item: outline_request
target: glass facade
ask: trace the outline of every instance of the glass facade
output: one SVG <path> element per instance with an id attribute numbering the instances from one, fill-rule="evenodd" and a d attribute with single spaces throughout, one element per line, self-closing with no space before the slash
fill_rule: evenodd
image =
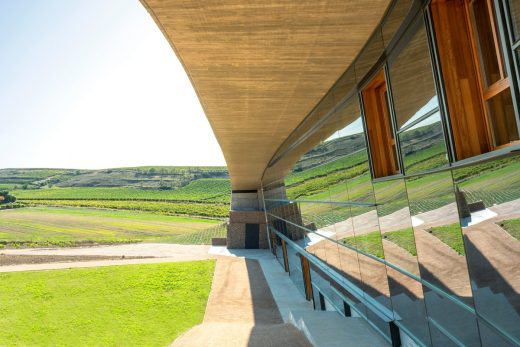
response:
<path id="1" fill-rule="evenodd" d="M 520 154 L 520 147 L 511 136 L 488 154 L 455 161 L 453 124 L 448 113 L 442 69 L 448 69 L 437 60 L 435 47 L 443 43 L 434 41 L 429 8 L 419 1 L 396 1 L 357 59 L 332 88 L 316 109 L 327 116 L 321 119 L 308 118 L 302 128 L 291 135 L 291 143 L 284 144 L 285 158 L 295 164 L 288 170 L 281 169 L 284 157 L 267 169 L 268 177 L 281 177 L 275 181 L 263 183 L 263 194 L 270 231 L 271 248 L 282 267 L 289 265 L 289 275 L 302 294 L 314 302 L 315 309 L 334 309 L 346 315 L 363 317 L 389 341 L 396 341 L 390 327 L 397 326 L 404 342 L 419 346 L 520 346 Z M 385 103 L 390 121 L 388 126 L 395 140 L 390 144 L 397 152 L 399 171 L 391 176 L 374 175 L 374 152 L 380 150 L 368 135 L 367 104 L 363 92 L 381 70 L 386 86 Z M 495 1 L 500 11 L 497 17 L 472 17 L 475 22 L 486 22 L 478 28 L 490 27 L 489 20 L 500 30 L 493 38 L 500 37 L 502 64 L 508 66 L 511 76 L 517 76 L 515 52 L 518 48 L 518 3 L 511 1 Z M 491 98 L 490 129 L 497 129 L 493 124 L 506 124 L 504 131 L 515 135 L 519 120 L 516 104 L 517 79 L 510 78 L 507 97 Z M 486 62 L 486 82 L 495 83 L 494 63 Z M 474 1 L 473 7 L 484 6 L 487 2 Z M 308 261 L 310 266 L 307 271 L 304 264 Z"/>

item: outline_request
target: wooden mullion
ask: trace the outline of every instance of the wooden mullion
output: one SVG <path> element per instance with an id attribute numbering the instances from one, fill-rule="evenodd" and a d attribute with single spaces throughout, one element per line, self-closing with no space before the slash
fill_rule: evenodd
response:
<path id="1" fill-rule="evenodd" d="M 489 87 L 488 86 L 487 90 L 483 91 L 483 100 L 487 101 L 505 90 L 510 87 L 509 86 L 509 80 L 507 77 L 503 79 L 496 82 Z"/>
<path id="2" fill-rule="evenodd" d="M 497 29 L 495 18 L 495 13 L 491 0 L 486 0 L 486 4 L 488 9 L 488 13 L 492 30 L 492 32 L 495 48 L 495 52 L 497 59 L 498 62 L 501 79 L 503 79 L 506 77 L 504 68 L 503 63 Z"/>
<path id="3" fill-rule="evenodd" d="M 466 25 L 469 31 L 470 35 L 470 40 L 471 51 L 474 62 L 475 71 L 480 93 L 480 99 L 481 107 L 484 113 L 483 119 L 485 126 L 486 140 L 487 144 L 490 149 L 493 147 L 493 135 L 491 129 L 491 125 L 489 119 L 489 112 L 486 106 L 484 99 L 484 83 L 482 73 L 483 65 L 480 61 L 479 51 L 476 45 L 478 38 L 474 30 L 474 22 L 471 16 L 471 11 L 470 7 L 471 3 L 466 2 L 465 6 L 466 20 Z"/>

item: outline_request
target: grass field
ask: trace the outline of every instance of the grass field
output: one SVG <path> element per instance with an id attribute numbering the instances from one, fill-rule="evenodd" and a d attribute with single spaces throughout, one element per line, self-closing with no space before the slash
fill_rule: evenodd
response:
<path id="1" fill-rule="evenodd" d="M 30 205 L 43 206 L 66 207 L 80 207 L 100 209 L 110 209 L 132 211 L 140 211 L 165 215 L 177 215 L 196 216 L 220 218 L 228 217 L 229 213 L 229 205 L 176 202 L 137 201 L 126 200 L 122 201 L 100 200 L 27 200 L 23 202 Z"/>
<path id="2" fill-rule="evenodd" d="M 430 229 L 432 235 L 436 236 L 438 238 L 444 243 L 450 247 L 454 250 L 459 254 L 464 256 L 465 254 L 464 246 L 462 236 L 460 225 L 457 223 L 454 224 L 436 227 Z"/>
<path id="3" fill-rule="evenodd" d="M 384 259 L 384 254 L 383 247 L 381 239 L 381 235 L 379 231 L 375 231 L 366 234 L 353 236 L 342 239 L 343 242 L 354 246 L 366 253 L 371 254 L 379 258 Z"/>
<path id="4" fill-rule="evenodd" d="M 0 346 L 167 346 L 179 335 L 202 321 L 214 271 L 214 260 L 203 261 L 105 267 L 100 268 L 11 273 L 0 273 L 0 296 L 3 300 L 0 306 Z"/>
<path id="5" fill-rule="evenodd" d="M 499 225 L 504 229 L 512 236 L 516 239 L 520 241 L 520 219 L 509 219 L 511 220 L 506 220 L 502 221 Z"/>
<path id="6" fill-rule="evenodd" d="M 160 215 L 148 213 L 125 211 L 115 211 L 99 209 L 72 208 L 30 207 L 18 209 L 0 211 L 0 243 L 9 246 L 47 246 L 51 245 L 66 246 L 72 246 L 91 243 L 99 243 L 106 244 L 147 241 L 152 242 L 197 243 L 209 243 L 212 236 L 222 236 L 223 231 L 215 228 L 222 222 L 213 220 Z M 214 230 L 214 234 L 210 235 L 209 229 Z"/>
<path id="7" fill-rule="evenodd" d="M 395 244 L 404 249 L 413 256 L 417 256 L 417 253 L 413 231 L 412 227 L 406 229 L 389 232 L 383 234 L 383 238 L 394 243 Z"/>

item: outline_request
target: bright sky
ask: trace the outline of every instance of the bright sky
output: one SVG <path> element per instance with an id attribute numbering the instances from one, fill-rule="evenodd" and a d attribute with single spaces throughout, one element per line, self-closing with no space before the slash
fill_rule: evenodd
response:
<path id="1" fill-rule="evenodd" d="M 194 91 L 182 67 L 163 35 L 138 0 L 28 0 L 0 1 L 0 137 L 2 145 L 0 152 L 0 168 L 43 167 L 66 168 L 101 168 L 148 165 L 225 165 L 224 158 Z"/>

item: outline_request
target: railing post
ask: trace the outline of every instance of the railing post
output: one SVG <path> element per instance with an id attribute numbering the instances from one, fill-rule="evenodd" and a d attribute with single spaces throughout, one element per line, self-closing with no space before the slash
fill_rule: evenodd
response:
<path id="1" fill-rule="evenodd" d="M 398 327 L 392 320 L 390 323 L 389 321 L 390 332 L 392 347 L 401 347 L 401 343 L 400 332 Z"/>
<path id="2" fill-rule="evenodd" d="M 284 262 L 284 266 L 285 272 L 289 272 L 289 264 L 287 252 L 287 248 L 286 245 L 285 240 L 282 240 L 282 247 Z"/>
<path id="3" fill-rule="evenodd" d="M 350 317 L 352 316 L 351 309 L 350 305 L 344 301 L 343 300 L 344 312 L 345 317 Z"/>

